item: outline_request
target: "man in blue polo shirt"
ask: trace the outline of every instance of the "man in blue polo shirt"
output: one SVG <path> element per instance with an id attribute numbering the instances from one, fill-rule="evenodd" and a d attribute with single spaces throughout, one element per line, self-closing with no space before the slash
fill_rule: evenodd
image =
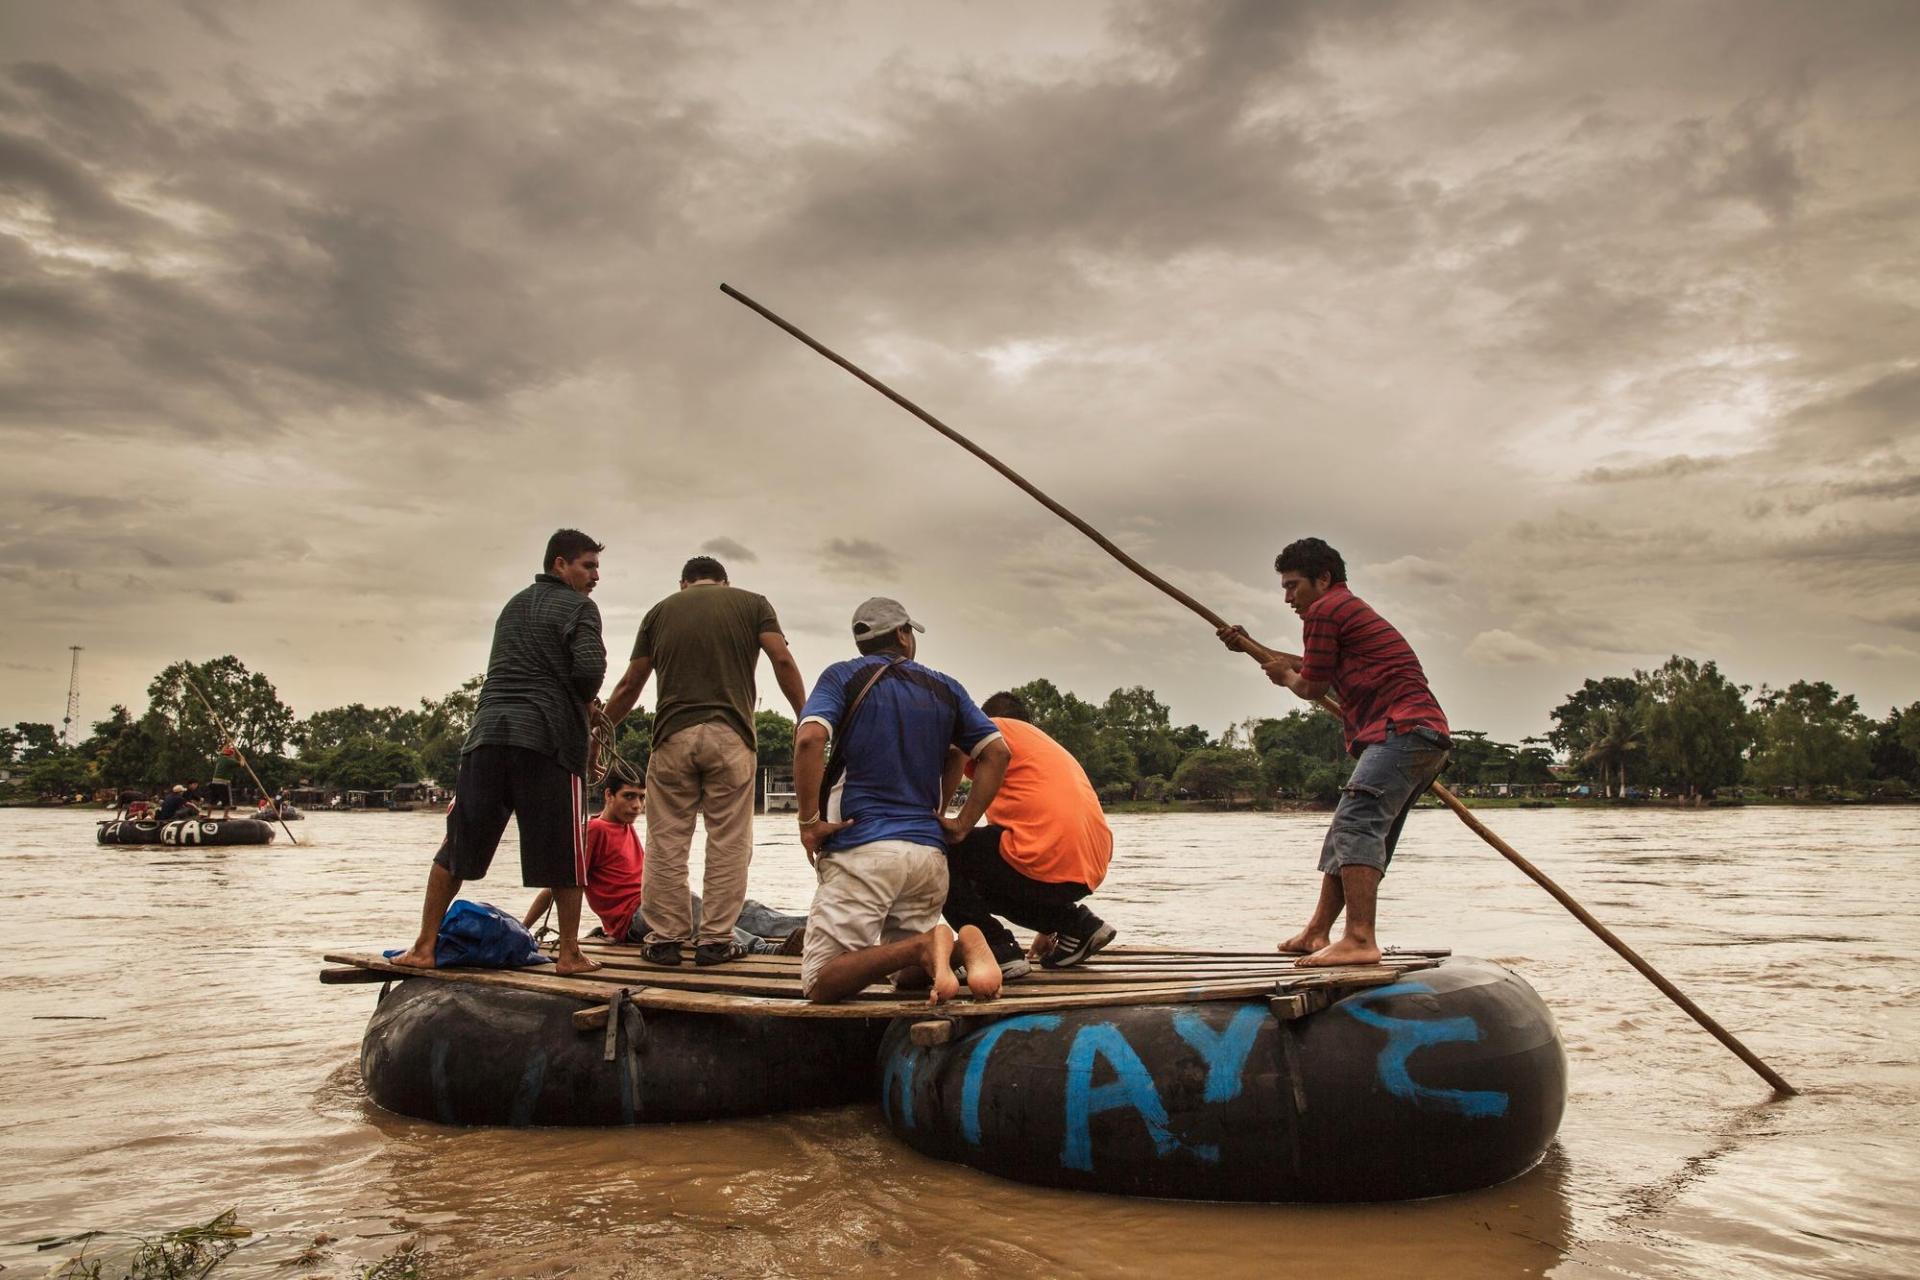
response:
<path id="1" fill-rule="evenodd" d="M 979 821 L 1003 780 L 1011 757 L 999 731 L 956 680 L 913 661 L 921 628 L 897 601 L 873 597 L 856 609 L 851 628 L 861 656 L 829 667 L 814 685 L 796 731 L 794 764 L 801 839 L 819 883 L 810 909 L 802 969 L 802 988 L 815 1003 L 838 1001 L 891 974 L 898 985 L 931 984 L 931 1004 L 957 996 L 956 952 L 974 997 L 989 1000 L 1000 992 L 1001 974 L 985 936 L 971 924 L 954 933 L 940 918 L 949 885 L 945 844 L 960 840 Z M 973 788 L 959 816 L 944 817 L 942 779 L 950 755 L 973 759 Z"/>

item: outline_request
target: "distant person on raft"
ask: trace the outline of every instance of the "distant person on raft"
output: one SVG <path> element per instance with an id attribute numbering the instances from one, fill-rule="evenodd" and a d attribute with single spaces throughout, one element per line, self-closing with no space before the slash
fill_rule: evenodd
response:
<path id="1" fill-rule="evenodd" d="M 950 889 L 943 913 L 951 927 L 978 926 L 987 939 L 1007 981 L 1028 975 L 1030 962 L 1001 918 L 1037 931 L 1043 967 L 1062 968 L 1079 964 L 1112 942 L 1116 931 L 1081 903 L 1103 880 L 1113 851 L 1113 838 L 1097 796 L 1084 770 L 1069 752 L 1033 723 L 1026 705 L 1014 693 L 1000 691 L 988 699 L 981 708 L 1001 732 L 1012 756 L 1003 783 L 985 812 L 985 822 L 948 847 Z M 942 794 L 950 804 L 962 772 L 973 768 L 956 753 L 951 755 Z"/>
<path id="2" fill-rule="evenodd" d="M 914 662 L 920 626 L 896 600 L 872 597 L 855 610 L 851 627 L 860 656 L 824 670 L 803 710 L 795 737 L 795 774 L 800 840 L 819 881 L 809 912 L 802 967 L 802 990 L 815 1003 L 837 1002 L 890 975 L 899 987 L 931 986 L 930 1003 L 944 1003 L 960 993 L 953 963 L 957 953 L 975 998 L 997 997 L 1003 978 L 982 930 L 970 923 L 955 932 L 940 920 L 949 887 L 946 845 L 960 840 L 977 824 L 1000 787 L 1011 757 L 1002 735 L 955 679 Z M 954 820 L 943 817 L 943 778 L 951 753 L 974 762 L 976 776 L 966 805 Z"/>
<path id="3" fill-rule="evenodd" d="M 599 579 L 599 544 L 577 529 L 556 530 L 547 546 L 543 572 L 506 604 L 496 623 L 491 653 L 474 720 L 463 745 L 453 804 L 448 809 L 446 834 L 431 868 L 418 939 L 394 963 L 412 967 L 433 968 L 438 930 L 464 880 L 484 878 L 510 816 L 518 822 L 524 884 L 552 890 L 558 918 L 559 942 L 555 971 L 566 976 L 599 968 L 580 952 L 578 934 L 586 870 L 584 775 L 588 757 L 589 711 L 607 667 L 600 612 L 589 596 Z"/>
<path id="4" fill-rule="evenodd" d="M 231 743 L 225 743 L 214 758 L 212 771 L 206 794 L 209 811 L 218 808 L 223 818 L 229 815 L 232 805 L 232 786 L 235 774 L 239 767 L 237 748 Z"/>
<path id="5" fill-rule="evenodd" d="M 641 958 L 653 964 L 679 965 L 690 942 L 697 966 L 724 963 L 743 954 L 732 934 L 746 901 L 757 763 L 754 726 L 755 670 L 761 653 L 766 653 L 781 691 L 798 717 L 806 696 L 803 677 L 788 648 L 773 607 L 764 596 L 732 586 L 719 560 L 699 555 L 685 562 L 677 591 L 654 605 L 642 620 L 629 665 L 608 700 L 607 715 L 615 726 L 631 711 L 653 672 L 659 676 L 647 778 L 646 836 L 652 865 L 646 883 L 643 915 L 650 925 Z M 704 820 L 706 838 L 703 913 L 696 928 L 687 873 L 695 817 Z"/>
<path id="6" fill-rule="evenodd" d="M 1338 697 L 1347 751 L 1357 759 L 1325 838 L 1320 863 L 1323 878 L 1318 903 L 1305 928 L 1277 948 L 1283 953 L 1302 955 L 1301 966 L 1373 963 L 1381 956 L 1375 933 L 1377 892 L 1411 808 L 1444 768 L 1451 747 L 1449 726 L 1414 652 L 1399 632 L 1348 588 L 1343 557 L 1320 538 L 1303 538 L 1287 545 L 1274 560 L 1287 602 L 1303 620 L 1303 656 L 1274 651 L 1252 640 L 1241 626 L 1223 627 L 1218 634 L 1228 648 L 1254 656 L 1270 680 L 1312 703 L 1331 691 Z M 1335 942 L 1330 933 L 1344 907 L 1347 918 L 1343 936 Z"/>
<path id="7" fill-rule="evenodd" d="M 648 929 L 642 908 L 646 852 L 633 825 L 644 812 L 646 793 L 641 779 L 616 766 L 604 780 L 601 812 L 587 824 L 587 873 L 584 889 L 587 906 L 598 916 L 607 939 L 617 943 L 643 943 Z M 749 898 L 733 932 L 733 942 L 748 954 L 796 954 L 804 935 L 805 917 L 785 915 Z M 540 890 L 522 921 L 531 932 L 553 902 L 550 890 Z M 693 914 L 697 921 L 702 910 L 699 897 L 693 899 Z"/>

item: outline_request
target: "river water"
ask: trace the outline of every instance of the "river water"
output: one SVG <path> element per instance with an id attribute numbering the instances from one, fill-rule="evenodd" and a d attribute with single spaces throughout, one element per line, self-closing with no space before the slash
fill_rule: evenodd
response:
<path id="1" fill-rule="evenodd" d="M 415 1242 L 432 1276 L 886 1276 L 936 1268 L 946 1276 L 1269 1275 L 1285 1270 L 1428 1276 L 1908 1276 L 1920 1274 L 1920 920 L 1914 874 L 1920 807 L 1699 811 L 1498 811 L 1483 815 L 1804 1092 L 1784 1102 L 1444 810 L 1414 814 L 1382 904 L 1383 942 L 1451 947 L 1516 967 L 1556 1011 L 1570 1056 L 1571 1098 L 1559 1139 L 1539 1168 L 1501 1188 L 1414 1204 L 1340 1207 L 1232 1206 L 1135 1200 L 1030 1188 L 920 1157 L 893 1141 L 870 1105 L 736 1122 L 616 1130 L 456 1130 L 386 1115 L 366 1101 L 354 1064 L 377 987 L 319 987 L 320 952 L 402 944 L 410 935 L 440 820 L 429 814 L 317 814 L 295 828 L 307 848 L 181 850 L 96 848 L 90 814 L 0 809 L 0 1263 L 10 1278 L 50 1274 L 72 1250 L 38 1253 L 18 1240 L 95 1228 L 153 1234 L 234 1208 L 255 1234 L 215 1274 L 348 1275 Z M 1288 935 L 1309 906 L 1322 817 L 1310 814 L 1117 816 L 1115 870 L 1095 904 L 1129 943 L 1254 948 Z M 786 819 L 757 826 L 753 896 L 804 910 L 811 877 Z M 517 909 L 526 900 L 510 845 L 477 896 Z M 312 1268 L 284 1267 L 319 1234 L 335 1237 Z"/>

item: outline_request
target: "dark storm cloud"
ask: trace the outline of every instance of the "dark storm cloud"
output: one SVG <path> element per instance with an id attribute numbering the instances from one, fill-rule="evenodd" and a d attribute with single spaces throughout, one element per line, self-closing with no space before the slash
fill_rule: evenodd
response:
<path id="1" fill-rule="evenodd" d="M 889 580 L 897 575 L 899 568 L 896 553 L 888 548 L 870 540 L 833 538 L 820 548 L 820 561 L 823 572 L 835 578 L 858 578 L 869 577 L 879 580 Z"/>
<path id="2" fill-rule="evenodd" d="M 1615 484 L 1654 479 L 1673 479 L 1724 466 L 1729 462 L 1727 458 L 1699 458 L 1686 455 L 1677 455 L 1651 462 L 1626 466 L 1603 466 L 1591 468 L 1581 474 L 1581 480 L 1595 484 Z"/>
<path id="3" fill-rule="evenodd" d="M 568 63 L 539 61 L 557 42 L 527 39 L 528 18 L 459 5 L 441 13 L 440 38 L 467 53 L 494 50 L 457 68 L 429 59 L 415 73 L 361 89 L 332 91 L 312 106 L 183 113 L 142 108 L 104 72 L 85 77 L 41 62 L 13 65 L 0 127 L 0 190 L 40 227 L 6 239 L 0 314 L 27 354 L 0 381 L 0 414 L 17 421 L 63 420 L 92 427 L 224 434 L 273 428 L 284 415 L 343 407 L 485 405 L 591 364 L 603 346 L 567 325 L 558 298 L 608 253 L 655 237 L 679 217 L 670 200 L 707 133 L 698 105 L 661 98 L 674 42 L 632 43 L 656 27 L 607 10 L 597 24 L 563 26 L 577 45 L 605 39 L 604 56 L 631 57 L 626 78 L 575 78 Z M 56 357 L 81 347 L 85 362 Z"/>
<path id="4" fill-rule="evenodd" d="M 758 561 L 758 555 L 741 543 L 729 537 L 721 536 L 709 540 L 701 544 L 700 550 L 714 556 L 749 563 Z"/>

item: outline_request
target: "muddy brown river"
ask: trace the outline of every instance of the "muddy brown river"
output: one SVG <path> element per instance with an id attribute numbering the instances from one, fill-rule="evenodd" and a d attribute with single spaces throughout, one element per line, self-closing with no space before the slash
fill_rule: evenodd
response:
<path id="1" fill-rule="evenodd" d="M 1484 817 L 1804 1091 L 1777 1102 L 1763 1083 L 1444 810 L 1415 813 L 1382 901 L 1383 942 L 1446 946 L 1513 966 L 1541 992 L 1558 1017 L 1569 1055 L 1570 1101 L 1558 1141 L 1538 1168 L 1503 1187 L 1425 1202 L 1351 1207 L 1188 1204 L 1040 1190 L 920 1157 L 893 1140 L 870 1105 L 743 1121 L 616 1130 L 457 1130 L 387 1115 L 365 1100 L 355 1057 L 377 987 L 320 987 L 320 952 L 403 944 L 440 825 L 432 814 L 317 814 L 294 827 L 307 847 L 196 850 L 96 848 L 89 813 L 0 809 L 0 1260 L 7 1277 L 51 1275 L 75 1249 L 40 1252 L 20 1240 L 97 1228 L 151 1234 L 235 1209 L 253 1233 L 214 1275 L 349 1276 L 413 1243 L 433 1276 L 1189 1275 L 1882 1277 L 1920 1275 L 1920 893 L 1914 886 L 1920 807 L 1702 811 L 1490 811 Z M 1095 903 L 1129 944 L 1251 948 L 1289 934 L 1309 907 L 1322 816 L 1282 815 L 1117 816 L 1115 870 Z M 753 896 L 802 911 L 811 880 L 788 819 L 758 825 Z M 470 895 L 517 909 L 526 901 L 510 852 Z M 310 1266 L 287 1266 L 320 1234 L 333 1237 Z"/>

